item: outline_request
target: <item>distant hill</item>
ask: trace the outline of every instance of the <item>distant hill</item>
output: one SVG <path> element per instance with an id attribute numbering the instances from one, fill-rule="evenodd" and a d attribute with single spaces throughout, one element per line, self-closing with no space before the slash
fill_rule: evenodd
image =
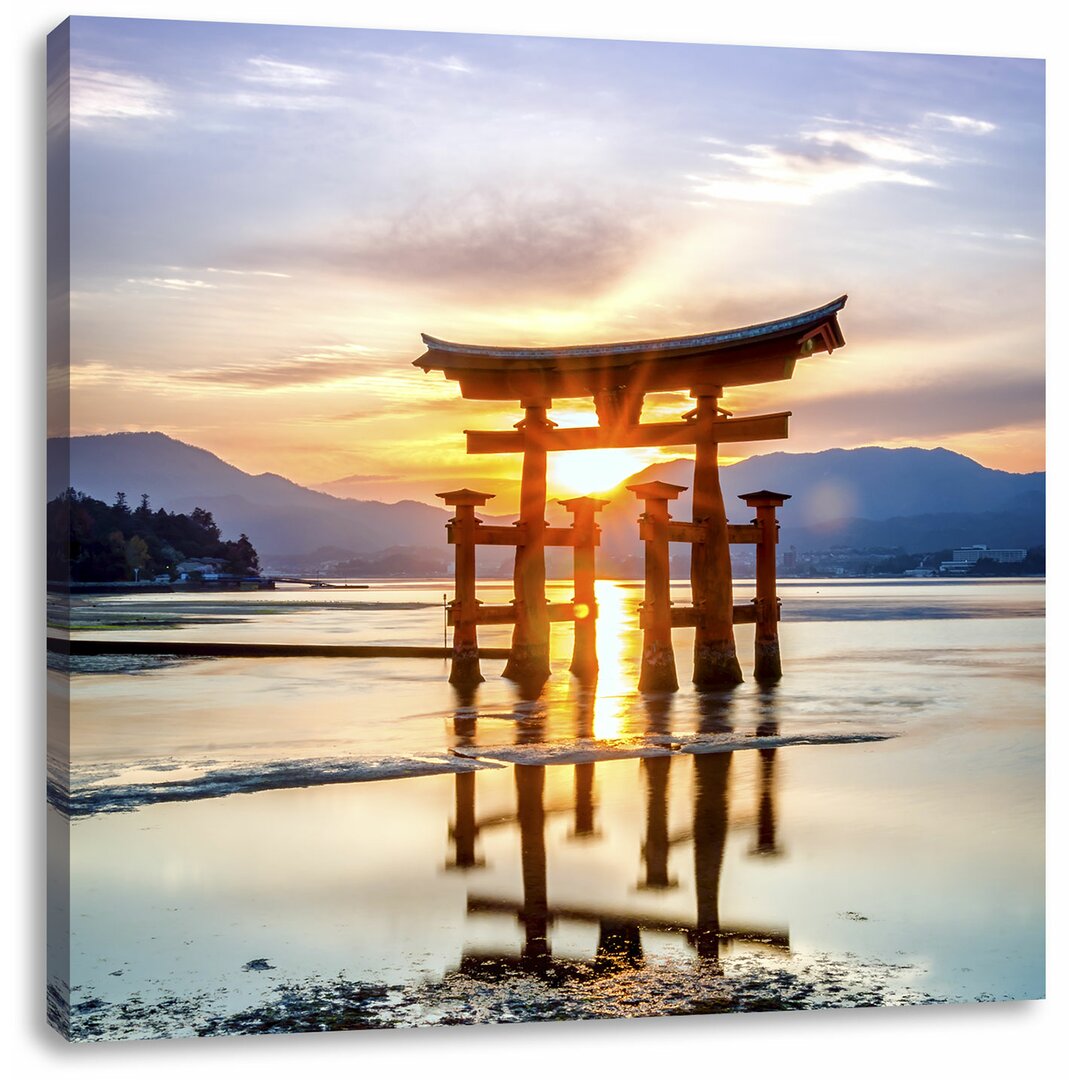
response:
<path id="1" fill-rule="evenodd" d="M 766 488 L 793 495 L 781 513 L 787 526 L 815 525 L 844 518 L 877 520 L 938 513 L 959 514 L 1042 507 L 1045 499 L 1045 473 L 1016 474 L 987 468 L 960 454 L 944 449 L 866 447 L 852 450 L 832 449 L 814 453 L 795 454 L 780 452 L 755 456 L 720 470 L 729 516 L 736 507 L 744 507 L 736 495 Z M 646 468 L 632 482 L 657 479 L 690 487 L 694 462 L 682 459 Z M 689 491 L 678 501 L 689 503 Z"/>
<path id="2" fill-rule="evenodd" d="M 781 513 L 782 543 L 810 550 L 838 545 L 896 547 L 923 552 L 974 543 L 1008 546 L 1031 546 L 1045 542 L 1045 473 L 1016 474 L 986 468 L 960 454 L 943 450 L 864 448 L 802 454 L 774 453 L 752 457 L 720 471 L 730 520 L 750 520 L 738 494 L 766 487 L 793 495 Z M 414 549 L 418 574 L 430 560 L 430 549 L 445 550 L 446 509 L 408 500 L 392 504 L 338 497 L 301 486 L 275 474 L 249 475 L 209 452 L 157 433 L 125 433 L 49 440 L 49 495 L 55 495 L 69 483 L 77 489 L 110 502 L 119 489 L 135 502 L 145 491 L 153 504 L 186 513 L 196 505 L 211 511 L 226 536 L 246 532 L 269 567 L 285 559 L 290 570 L 359 558 L 363 564 L 382 565 L 375 557 L 396 550 L 397 563 L 408 573 L 407 549 Z M 604 536 L 600 564 L 610 572 L 622 565 L 629 568 L 641 553 L 636 521 L 641 504 L 623 488 L 599 517 Z M 659 479 L 691 487 L 693 462 L 681 459 L 647 468 L 625 482 Z M 506 571 L 509 549 L 487 549 L 480 553 L 479 572 L 495 575 Z M 673 513 L 684 520 L 690 517 L 690 490 L 674 504 Z M 568 521 L 565 509 L 551 503 L 547 518 L 553 525 Z M 513 518 L 481 515 L 492 523 L 506 523 Z"/>
<path id="3" fill-rule="evenodd" d="M 272 565 L 274 555 L 287 552 L 308 553 L 322 547 L 338 548 L 342 555 L 365 555 L 403 544 L 432 547 L 445 544 L 446 510 L 409 500 L 392 504 L 339 498 L 311 490 L 270 472 L 253 476 L 225 462 L 211 453 L 157 433 L 125 433 L 49 440 L 48 491 L 50 498 L 69 485 L 110 503 L 118 490 L 124 490 L 133 503 L 145 492 L 152 504 L 187 513 L 196 505 L 210 511 L 226 536 L 246 532 L 267 565 Z"/>

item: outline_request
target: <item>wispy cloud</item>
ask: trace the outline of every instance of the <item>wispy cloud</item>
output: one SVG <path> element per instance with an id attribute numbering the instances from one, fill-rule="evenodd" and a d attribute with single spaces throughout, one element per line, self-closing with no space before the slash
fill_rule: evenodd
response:
<path id="1" fill-rule="evenodd" d="M 961 115 L 932 112 L 927 112 L 923 119 L 926 126 L 939 130 L 978 135 L 988 134 L 996 130 L 998 125 L 991 122 Z"/>
<path id="2" fill-rule="evenodd" d="M 151 278 L 129 278 L 125 280 L 127 284 L 151 287 L 175 291 L 188 291 L 214 288 L 215 286 L 207 282 L 196 279 L 187 279 L 155 277 Z"/>
<path id="3" fill-rule="evenodd" d="M 245 270 L 215 267 L 206 267 L 206 272 L 223 274 L 235 276 L 265 277 L 274 278 L 285 279 L 292 278 L 290 274 L 281 272 L 260 270 Z"/>
<path id="4" fill-rule="evenodd" d="M 965 375 L 913 386 L 876 387 L 801 401 L 796 408 L 801 431 L 826 433 L 835 445 L 878 444 L 887 432 L 890 439 L 924 441 L 953 435 L 1040 424 L 1045 418 L 1045 388 L 1041 368 L 1041 357 L 1036 354 L 1025 360 L 1023 373 L 988 373 L 978 382 Z"/>
<path id="5" fill-rule="evenodd" d="M 70 107 L 71 121 L 74 126 L 86 127 L 105 122 L 147 120 L 172 116 L 169 92 L 163 85 L 145 76 L 98 69 L 76 68 L 71 71 L 71 90 Z"/>
<path id="6" fill-rule="evenodd" d="M 1019 231 L 986 231 L 966 229 L 959 229 L 954 231 L 957 235 L 979 240 L 1008 242 L 1031 243 L 1038 244 L 1042 242 L 1040 237 Z"/>
<path id="7" fill-rule="evenodd" d="M 647 237 L 647 211 L 638 206 L 636 215 L 614 202 L 603 202 L 577 189 L 548 194 L 508 189 L 500 191 L 476 189 L 460 196 L 416 203 L 397 216 L 369 220 L 337 235 L 251 252 L 252 261 L 294 266 L 298 263 L 345 274 L 455 289 L 481 289 L 492 294 L 510 292 L 519 297 L 540 293 L 565 296 L 593 295 L 612 284 L 633 265 Z"/>
<path id="8" fill-rule="evenodd" d="M 294 93 L 287 90 L 274 89 L 266 91 L 240 91 L 233 95 L 230 100 L 235 105 L 243 109 L 268 110 L 278 110 L 286 112 L 316 112 L 338 107 L 342 103 L 339 98 L 330 94 L 307 93 Z"/>
<path id="9" fill-rule="evenodd" d="M 211 389 L 217 392 L 271 391 L 324 388 L 330 384 L 363 383 L 365 390 L 382 401 L 397 397 L 409 401 L 412 392 L 402 386 L 400 375 L 381 374 L 367 347 L 356 344 L 346 344 L 338 346 L 326 346 L 289 357 L 168 370 L 134 366 L 118 366 L 99 360 L 89 360 L 71 364 L 71 385 L 82 387 L 121 384 L 127 388 L 165 394 L 186 393 L 202 394 Z"/>
<path id="10" fill-rule="evenodd" d="M 387 66 L 412 72 L 433 71 L 442 72 L 454 75 L 470 75 L 475 73 L 475 68 L 459 56 L 451 55 L 433 59 L 411 54 L 394 54 L 378 52 L 364 53 L 366 58 L 378 61 Z"/>
<path id="11" fill-rule="evenodd" d="M 724 140 L 706 136 L 702 141 L 719 148 L 709 152 L 709 158 L 720 165 L 718 172 L 688 177 L 696 194 L 713 199 L 797 205 L 809 205 L 827 197 L 871 185 L 894 184 L 926 188 L 938 186 L 928 171 L 949 164 L 949 158 L 929 141 L 917 123 L 887 127 L 863 125 L 857 122 L 826 116 L 816 116 L 812 125 L 774 144 L 733 145 Z"/>
<path id="12" fill-rule="evenodd" d="M 913 122 L 884 129 L 823 116 L 814 119 L 819 124 L 777 144 L 735 146 L 711 137 L 702 141 L 724 148 L 711 152 L 708 157 L 721 165 L 718 173 L 689 176 L 696 194 L 712 199 L 809 205 L 824 197 L 877 184 L 897 184 L 921 187 L 938 186 L 926 170 L 950 165 L 956 158 L 929 142 L 928 131 L 983 135 L 996 130 L 996 124 L 962 115 L 929 112 Z"/>
<path id="13" fill-rule="evenodd" d="M 331 85 L 339 79 L 337 73 L 323 69 L 261 57 L 248 59 L 245 69 L 241 71 L 240 76 L 244 81 L 268 85 L 278 88 L 311 88 Z"/>
<path id="14" fill-rule="evenodd" d="M 942 159 L 934 152 L 917 146 L 908 138 L 848 127 L 822 129 L 803 132 L 801 136 L 803 141 L 827 147 L 845 147 L 862 157 L 877 161 L 899 164 L 941 163 Z"/>
<path id="15" fill-rule="evenodd" d="M 720 152 L 709 155 L 723 167 L 719 173 L 687 176 L 697 194 L 720 200 L 809 205 L 822 198 L 874 184 L 892 183 L 920 187 L 935 187 L 933 180 L 908 170 L 889 167 L 864 150 L 855 150 L 849 139 L 832 145 L 826 144 L 812 150 L 785 150 L 770 145 L 752 144 L 737 152 Z M 885 151 L 879 146 L 875 146 L 878 154 Z"/>

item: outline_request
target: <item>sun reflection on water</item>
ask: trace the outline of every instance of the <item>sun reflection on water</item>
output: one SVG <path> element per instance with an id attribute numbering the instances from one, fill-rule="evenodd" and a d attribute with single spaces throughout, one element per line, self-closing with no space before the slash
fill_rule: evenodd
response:
<path id="1" fill-rule="evenodd" d="M 595 738 L 609 740 L 620 738 L 625 730 L 632 696 L 636 691 L 636 654 L 639 641 L 637 606 L 634 594 L 612 581 L 599 580 L 595 583 L 597 602 L 597 651 L 599 670 L 597 682 L 593 732 Z"/>

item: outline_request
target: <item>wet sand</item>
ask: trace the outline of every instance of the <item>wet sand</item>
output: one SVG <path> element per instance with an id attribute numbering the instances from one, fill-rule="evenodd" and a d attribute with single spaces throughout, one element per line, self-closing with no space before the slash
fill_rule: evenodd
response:
<path id="1" fill-rule="evenodd" d="M 630 630 L 631 590 L 596 694 L 585 694 L 559 669 L 566 641 L 555 641 L 555 675 L 540 701 L 521 701 L 494 671 L 471 702 L 454 698 L 440 661 L 374 670 L 330 660 L 209 661 L 72 677 L 74 795 L 133 793 L 128 812 L 91 797 L 72 824 L 72 1031 L 79 1038 L 106 1038 L 978 1000 L 1043 995 L 1043 776 L 1041 583 L 923 594 L 869 584 L 826 596 L 822 604 L 858 607 L 860 618 L 792 619 L 782 627 L 787 675 L 773 692 L 748 682 L 731 693 L 643 698 L 625 688 L 640 640 Z M 327 762 L 370 765 L 379 782 L 328 782 Z M 215 772 L 268 780 L 262 790 L 199 783 Z M 171 802 L 138 794 L 193 780 L 195 791 Z M 285 764 L 300 770 L 302 787 L 273 781 Z M 677 642 L 680 669 L 689 681 L 688 633 Z"/>

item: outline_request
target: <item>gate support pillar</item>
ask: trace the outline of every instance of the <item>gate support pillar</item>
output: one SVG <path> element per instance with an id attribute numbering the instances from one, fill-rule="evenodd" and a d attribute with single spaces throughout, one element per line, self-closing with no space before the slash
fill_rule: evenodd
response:
<path id="1" fill-rule="evenodd" d="M 472 686 L 485 681 L 480 670 L 476 625 L 479 612 L 479 604 L 476 597 L 476 570 L 475 507 L 484 505 L 493 495 L 464 489 L 452 492 L 438 493 L 438 497 L 454 508 L 455 515 L 447 527 L 453 531 L 455 551 L 455 596 L 451 606 L 454 625 L 453 649 L 449 682 L 456 686 Z"/>
<path id="2" fill-rule="evenodd" d="M 776 556 L 779 528 L 776 517 L 776 509 L 789 499 L 789 495 L 764 490 L 738 496 L 757 512 L 753 523 L 760 531 L 760 537 L 756 547 L 756 597 L 755 663 L 754 676 L 758 681 L 769 682 L 778 680 L 782 674 L 778 629 L 780 605 L 776 582 Z"/>
<path id="3" fill-rule="evenodd" d="M 595 520 L 596 514 L 610 501 L 584 496 L 559 502 L 573 514 L 574 646 L 570 670 L 584 685 L 594 685 L 598 674 L 598 663 L 596 643 L 595 551 L 599 535 Z"/>
<path id="4" fill-rule="evenodd" d="M 670 585 L 669 520 L 668 503 L 687 488 L 657 481 L 628 487 L 636 496 L 644 501 L 644 512 L 640 519 L 640 535 L 645 544 L 645 592 L 642 610 L 643 648 L 639 690 L 672 692 L 678 689 L 671 634 L 672 624 Z"/>
<path id="5" fill-rule="evenodd" d="M 687 417 L 697 424 L 699 435 L 696 445 L 692 500 L 692 521 L 704 528 L 704 539 L 692 545 L 691 562 L 692 598 L 698 617 L 695 634 L 693 682 L 701 689 L 733 686 L 744 681 L 736 652 L 733 623 L 733 589 L 727 518 L 719 477 L 717 444 L 713 430 L 721 414 L 717 404 L 718 387 L 703 386 L 692 389 L 698 404 Z"/>
<path id="6" fill-rule="evenodd" d="M 524 437 L 519 524 L 523 531 L 523 543 L 515 549 L 514 586 L 516 617 L 511 645 L 511 654 L 503 673 L 504 677 L 525 685 L 541 685 L 550 673 L 549 642 L 550 628 L 546 607 L 545 584 L 545 523 L 547 453 L 542 436 L 554 426 L 546 417 L 547 402 L 526 401 L 524 419 L 515 425 Z"/>

